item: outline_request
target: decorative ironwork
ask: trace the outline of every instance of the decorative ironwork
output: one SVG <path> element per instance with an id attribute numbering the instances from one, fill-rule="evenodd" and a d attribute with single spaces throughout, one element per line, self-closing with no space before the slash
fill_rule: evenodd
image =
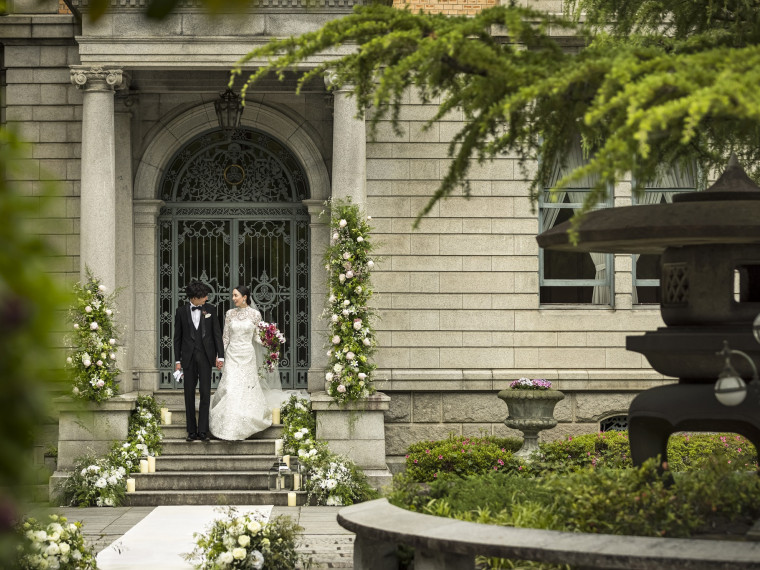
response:
<path id="1" fill-rule="evenodd" d="M 308 197 L 308 186 L 306 176 L 296 158 L 281 144 L 270 136 L 252 129 L 238 128 L 228 136 L 220 129 L 210 131 L 186 143 L 175 155 L 170 162 L 161 185 L 161 198 L 167 202 L 236 202 L 277 203 L 302 201 Z M 236 176 L 227 176 L 232 171 L 238 172 Z"/>
<path id="2" fill-rule="evenodd" d="M 662 265 L 662 305 L 687 305 L 689 298 L 689 286 L 688 269 L 685 263 L 667 263 Z"/>
<path id="3" fill-rule="evenodd" d="M 241 284 L 249 286 L 254 300 L 265 320 L 276 322 L 288 340 L 279 364 L 283 388 L 306 388 L 310 358 L 309 323 L 309 211 L 299 202 L 308 195 L 305 176 L 298 162 L 280 143 L 255 131 L 237 131 L 233 136 L 236 145 L 242 140 L 267 141 L 267 149 L 277 149 L 281 177 L 267 177 L 265 184 L 251 185 L 239 184 L 233 194 L 239 198 L 238 202 L 259 202 L 246 205 L 231 203 L 231 191 L 222 175 L 216 178 L 216 187 L 211 187 L 211 178 L 201 174 L 202 181 L 191 178 L 201 172 L 200 164 L 223 164 L 222 156 L 230 150 L 219 137 L 221 131 L 204 134 L 186 144 L 176 155 L 162 182 L 166 204 L 161 210 L 158 221 L 159 243 L 159 316 L 159 367 L 161 371 L 160 388 L 182 388 L 172 379 L 173 359 L 173 321 L 176 307 L 186 302 L 183 289 L 191 279 L 198 279 L 211 287 L 209 302 L 218 306 L 221 323 L 227 309 L 231 307 L 231 288 Z M 262 147 L 252 144 L 235 149 L 236 164 L 251 164 L 247 154 L 255 156 Z M 277 202 L 267 206 L 266 199 L 277 196 Z M 250 178 L 270 171 L 259 169 Z M 215 372 L 212 387 L 218 383 L 219 375 Z M 191 162 L 196 164 L 179 163 L 180 156 Z M 244 195 L 240 188 L 247 188 L 251 195 Z M 268 192 L 258 192 L 266 186 Z M 224 198 L 223 202 L 209 203 Z M 303 181 L 301 187 L 294 181 Z"/>
<path id="4" fill-rule="evenodd" d="M 606 418 L 600 421 L 600 432 L 613 431 L 628 431 L 628 415 L 618 415 Z"/>

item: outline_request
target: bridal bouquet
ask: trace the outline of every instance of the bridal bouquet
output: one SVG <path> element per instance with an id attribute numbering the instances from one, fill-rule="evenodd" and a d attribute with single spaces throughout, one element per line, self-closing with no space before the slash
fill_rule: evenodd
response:
<path id="1" fill-rule="evenodd" d="M 269 323 L 262 321 L 257 324 L 258 330 L 258 334 L 257 341 L 266 349 L 267 353 L 263 366 L 269 372 L 273 371 L 279 361 L 281 348 L 286 341 L 284 336 L 277 327 L 276 323 Z"/>
<path id="2" fill-rule="evenodd" d="M 265 570 L 289 570 L 296 567 L 301 558 L 296 551 L 296 539 L 301 528 L 288 517 L 280 516 L 268 522 L 255 513 L 241 515 L 233 508 L 228 508 L 226 518 L 215 520 L 205 534 L 195 533 L 196 548 L 184 558 L 202 570 L 225 568 Z"/>
<path id="3" fill-rule="evenodd" d="M 22 542 L 19 551 L 18 567 L 25 570 L 36 570 L 40 568 L 77 569 L 93 569 L 97 567 L 95 557 L 91 549 L 86 546 L 81 529 L 81 523 L 67 523 L 67 518 L 51 514 L 47 525 L 33 518 L 27 519 L 16 526 L 16 532 L 21 535 Z"/>

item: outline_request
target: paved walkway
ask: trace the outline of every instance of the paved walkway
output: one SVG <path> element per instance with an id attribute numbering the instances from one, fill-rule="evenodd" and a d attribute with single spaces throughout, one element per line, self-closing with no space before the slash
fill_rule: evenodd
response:
<path id="1" fill-rule="evenodd" d="M 335 519 L 340 507 L 282 507 L 274 506 L 271 517 L 286 515 L 293 518 L 303 529 L 299 551 L 311 557 L 315 568 L 353 568 L 353 545 L 354 535 L 340 526 Z M 54 512 L 66 516 L 69 521 L 82 521 L 86 541 L 94 547 L 95 553 L 99 552 L 118 539 L 150 513 L 156 507 L 120 507 L 118 508 L 54 508 Z"/>

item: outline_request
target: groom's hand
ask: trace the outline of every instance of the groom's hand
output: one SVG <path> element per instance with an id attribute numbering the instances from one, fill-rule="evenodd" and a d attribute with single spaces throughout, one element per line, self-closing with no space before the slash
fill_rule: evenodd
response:
<path id="1" fill-rule="evenodd" d="M 216 361 L 216 366 L 218 370 L 221 370 L 223 366 L 223 361 L 222 361 L 217 358 Z"/>
<path id="2" fill-rule="evenodd" d="M 175 365 L 175 371 L 180 371 L 181 369 L 181 363 L 177 362 Z"/>

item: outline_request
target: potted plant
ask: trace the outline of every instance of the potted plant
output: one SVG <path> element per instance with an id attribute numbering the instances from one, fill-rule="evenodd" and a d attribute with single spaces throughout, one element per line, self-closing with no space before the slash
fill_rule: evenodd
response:
<path id="1" fill-rule="evenodd" d="M 499 392 L 498 397 L 507 403 L 509 414 L 504 423 L 509 427 L 521 431 L 524 437 L 523 445 L 514 455 L 527 459 L 533 452 L 538 450 L 538 435 L 540 431 L 555 427 L 557 422 L 553 415 L 555 406 L 560 400 L 564 399 L 564 393 L 551 388 L 551 382 L 544 379 L 521 378 L 512 382 L 509 388 Z"/>

